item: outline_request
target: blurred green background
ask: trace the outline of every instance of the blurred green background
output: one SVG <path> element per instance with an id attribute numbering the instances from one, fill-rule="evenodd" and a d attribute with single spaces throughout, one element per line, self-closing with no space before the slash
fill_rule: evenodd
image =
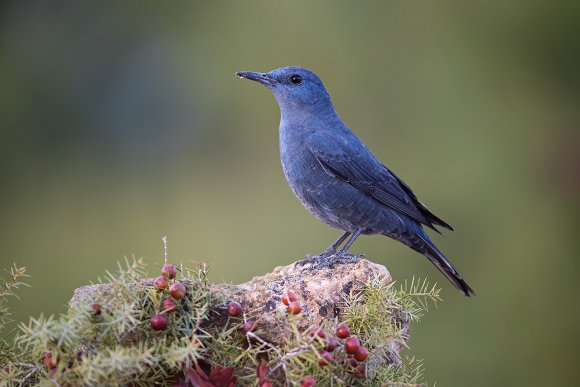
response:
<path id="1" fill-rule="evenodd" d="M 293 1 L 108 3 L 92 2 L 47 3 L 14 1 L 0 4 L 0 266 L 27 265 L 33 287 L 20 291 L 21 300 L 11 302 L 16 321 L 40 314 L 61 312 L 75 288 L 94 280 L 126 256 L 143 257 L 154 274 L 162 260 L 162 235 L 168 235 L 172 261 L 211 261 L 214 281 L 240 282 L 325 248 L 340 234 L 310 216 L 293 196 L 282 175 L 278 152 L 278 106 L 268 90 L 233 76 L 239 70 L 267 71 L 287 64 L 310 67 L 323 78 L 341 116 L 381 160 L 411 185 L 421 200 L 458 231 L 435 239 L 478 293 L 472 300 L 460 296 L 424 258 L 385 237 L 361 237 L 352 250 L 387 266 L 398 280 L 424 275 L 443 286 L 444 302 L 412 330 L 411 352 L 425 361 L 427 380 L 440 386 L 557 385 L 577 380 L 580 310 L 579 210 L 580 184 L 580 7 L 578 1 L 392 2 Z"/>

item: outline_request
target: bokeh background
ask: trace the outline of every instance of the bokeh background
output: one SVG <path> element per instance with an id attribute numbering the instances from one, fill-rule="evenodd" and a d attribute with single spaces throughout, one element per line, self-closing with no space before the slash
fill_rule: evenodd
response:
<path id="1" fill-rule="evenodd" d="M 292 1 L 107 3 L 103 2 L 2 2 L 0 16 L 0 265 L 7 268 L 14 262 L 29 268 L 31 288 L 20 291 L 21 300 L 12 302 L 13 318 L 22 322 L 37 314 L 62 312 L 75 287 L 94 281 L 125 256 L 143 257 L 153 273 L 163 260 L 161 237 L 168 234 L 170 258 L 174 261 L 208 260 L 212 265 L 214 281 L 240 282 L 323 249 L 340 234 L 311 217 L 293 196 L 284 179 L 279 162 L 277 130 L 280 111 L 267 89 L 233 76 L 239 70 L 267 71 L 285 65 L 303 65 L 316 71 L 325 82 L 341 116 L 381 160 L 411 185 L 422 201 L 457 229 L 456 233 L 433 237 L 478 292 L 474 299 L 463 298 L 418 254 L 384 237 L 361 237 L 352 250 L 387 266 L 398 280 L 424 275 L 443 286 L 445 300 L 412 330 L 411 352 L 425 361 L 427 380 L 440 386 L 557 385 L 577 381 L 580 311 L 579 209 L 580 189 L 580 2 L 579 1 L 393 2 Z"/>

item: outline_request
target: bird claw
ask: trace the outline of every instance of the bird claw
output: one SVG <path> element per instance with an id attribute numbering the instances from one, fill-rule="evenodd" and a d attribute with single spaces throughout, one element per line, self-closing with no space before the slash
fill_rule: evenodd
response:
<path id="1" fill-rule="evenodd" d="M 355 263 L 365 256 L 364 254 L 359 254 L 355 255 L 346 253 L 341 256 L 335 255 L 337 254 L 327 256 L 323 254 L 319 255 L 307 255 L 305 259 L 296 262 L 294 266 L 303 266 L 311 263 L 311 266 L 303 268 L 306 270 L 316 270 L 320 269 L 331 268 L 334 264 L 338 263 L 342 264 Z"/>
<path id="2" fill-rule="evenodd" d="M 320 261 L 328 258 L 336 254 L 336 252 L 329 249 L 326 250 L 320 254 L 315 255 L 313 254 L 306 254 L 304 259 L 298 261 L 293 265 L 298 266 L 304 266 L 304 265 L 312 263 L 313 264 L 318 262 L 316 261 Z"/>
<path id="3" fill-rule="evenodd" d="M 355 263 L 366 257 L 365 254 L 345 254 L 341 257 L 337 258 L 336 262 L 345 264 L 346 263 Z"/>
<path id="4" fill-rule="evenodd" d="M 309 264 L 316 264 L 318 260 L 319 261 L 324 259 L 325 258 L 323 255 L 319 255 L 307 254 L 304 259 L 298 261 L 294 263 L 294 266 L 303 266 Z"/>

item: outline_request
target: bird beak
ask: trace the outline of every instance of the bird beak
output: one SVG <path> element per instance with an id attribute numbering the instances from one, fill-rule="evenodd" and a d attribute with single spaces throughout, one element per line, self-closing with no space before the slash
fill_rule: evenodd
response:
<path id="1" fill-rule="evenodd" d="M 243 78 L 258 82 L 268 87 L 274 87 L 276 83 L 276 81 L 266 73 L 249 72 L 241 71 L 243 72 L 238 72 L 235 74 L 241 78 Z"/>

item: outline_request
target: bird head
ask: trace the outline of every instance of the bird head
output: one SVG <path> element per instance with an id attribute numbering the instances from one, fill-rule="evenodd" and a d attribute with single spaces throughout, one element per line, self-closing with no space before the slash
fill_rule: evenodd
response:
<path id="1" fill-rule="evenodd" d="M 303 112 L 311 111 L 314 106 L 318 111 L 328 107 L 333 110 L 330 98 L 321 80 L 314 72 L 302 67 L 293 66 L 280 68 L 266 73 L 250 72 L 236 72 L 237 76 L 261 83 L 271 90 L 277 100 L 283 115 L 288 111 L 292 111 L 297 109 Z"/>

